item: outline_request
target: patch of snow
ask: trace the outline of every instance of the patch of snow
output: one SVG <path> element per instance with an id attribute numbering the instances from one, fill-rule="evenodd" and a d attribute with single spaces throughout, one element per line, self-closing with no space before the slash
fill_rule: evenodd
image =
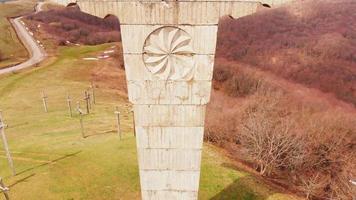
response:
<path id="1" fill-rule="evenodd" d="M 102 55 L 97 57 L 100 59 L 105 59 L 111 57 L 108 55 Z"/>
<path id="2" fill-rule="evenodd" d="M 115 52 L 115 50 L 111 50 L 107 51 L 104 51 L 104 54 L 110 54 Z"/>
<path id="3" fill-rule="evenodd" d="M 97 58 L 87 57 L 89 58 L 83 58 L 83 60 L 100 60 Z"/>

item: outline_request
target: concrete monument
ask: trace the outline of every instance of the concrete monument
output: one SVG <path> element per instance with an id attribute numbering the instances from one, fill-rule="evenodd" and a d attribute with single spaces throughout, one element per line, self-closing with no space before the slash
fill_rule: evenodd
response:
<path id="1" fill-rule="evenodd" d="M 141 187 L 143 199 L 169 200 L 173 199 L 194 200 L 198 198 L 202 146 L 203 142 L 204 124 L 206 105 L 209 101 L 211 89 L 218 25 L 219 19 L 223 16 L 229 16 L 237 18 L 252 14 L 263 4 L 274 6 L 290 0 L 235 1 L 231 0 L 220 1 L 216 0 L 203 1 L 199 0 L 170 1 L 152 0 L 137 1 L 131 0 L 113 0 L 109 1 L 79 0 L 76 3 L 82 11 L 101 17 L 111 14 L 115 15 L 120 19 L 123 49 L 129 99 L 133 104 L 135 123 Z M 56 0 L 59 4 L 67 5 L 74 2 L 63 0 Z"/>

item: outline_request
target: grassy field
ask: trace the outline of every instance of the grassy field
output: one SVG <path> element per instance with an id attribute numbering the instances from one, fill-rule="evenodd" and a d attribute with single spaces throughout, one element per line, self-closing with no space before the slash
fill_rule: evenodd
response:
<path id="1" fill-rule="evenodd" d="M 19 16 L 19 15 L 33 11 L 34 5 L 35 5 L 34 1 L 24 0 L 20 2 L 13 2 L 0 4 L 0 51 L 3 55 L 3 59 L 0 63 L 0 68 L 1 68 L 18 63 L 25 61 L 28 57 L 28 54 L 25 48 L 18 39 L 15 32 L 7 18 L 8 17 Z"/>
<path id="2" fill-rule="evenodd" d="M 97 103 L 93 108 L 91 114 L 84 117 L 84 125 L 85 133 L 88 137 L 84 139 L 81 136 L 78 116 L 69 117 L 66 102 L 66 96 L 69 92 L 74 103 L 79 100 L 83 103 L 83 93 L 89 86 L 95 72 L 105 66 L 105 62 L 85 61 L 80 57 L 94 55 L 113 46 L 108 44 L 99 46 L 85 47 L 63 47 L 59 49 L 58 57 L 51 58 L 40 67 L 16 74 L 0 77 L 0 107 L 8 127 L 6 131 L 18 175 L 13 177 L 10 172 L 1 145 L 0 149 L 0 176 L 4 178 L 4 182 L 11 187 L 10 196 L 12 200 L 35 200 L 44 199 L 48 200 L 75 199 L 91 200 L 128 199 L 140 199 L 140 191 L 136 153 L 135 140 L 133 133 L 132 117 L 129 111 L 130 107 L 125 94 L 103 80 L 101 83 L 96 82 L 96 99 Z M 213 146 L 205 145 L 203 155 L 201 181 L 199 199 L 278 200 L 290 200 L 294 197 L 276 192 L 248 173 L 235 170 L 230 160 L 225 157 Z M 116 105 L 120 107 L 123 138 L 120 142 L 116 131 L 114 109 Z M 42 89 L 48 96 L 48 113 L 43 112 L 41 94 Z M 107 67 L 109 74 L 118 72 L 123 74 L 125 72 L 114 65 Z"/>

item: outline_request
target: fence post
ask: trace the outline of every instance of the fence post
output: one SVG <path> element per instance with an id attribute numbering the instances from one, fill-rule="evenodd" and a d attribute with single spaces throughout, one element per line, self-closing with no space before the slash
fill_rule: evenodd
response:
<path id="1" fill-rule="evenodd" d="M 48 110 L 47 103 L 47 98 L 48 98 L 45 94 L 43 90 L 42 92 L 42 98 L 44 109 L 47 114 Z"/>
<path id="2" fill-rule="evenodd" d="M 117 130 L 120 140 L 122 139 L 121 131 L 120 118 L 120 114 L 118 106 L 117 105 L 115 113 L 117 116 Z"/>
<path id="3" fill-rule="evenodd" d="M 84 128 L 83 123 L 83 112 L 80 107 L 80 103 L 78 100 L 77 105 L 77 110 L 79 114 L 80 120 L 79 119 L 80 124 L 82 137 L 85 138 Z"/>
<path id="4" fill-rule="evenodd" d="M 67 103 L 69 111 L 70 117 L 73 117 L 72 111 L 72 107 L 71 102 L 72 101 L 70 95 L 67 95 Z"/>
<path id="5" fill-rule="evenodd" d="M 93 82 L 91 82 L 91 86 L 90 86 L 92 93 L 92 100 L 93 104 L 96 104 L 95 90 L 95 88 Z"/>
<path id="6" fill-rule="evenodd" d="M 9 200 L 10 199 L 8 193 L 7 193 L 9 190 L 9 188 L 5 186 L 3 182 L 1 176 L 0 179 L 0 191 L 2 191 L 6 200 Z"/>
<path id="7" fill-rule="evenodd" d="M 15 176 L 16 174 L 15 167 L 14 169 L 13 159 L 12 159 L 8 144 L 7 139 L 5 133 L 5 126 L 6 126 L 3 121 L 2 114 L 1 110 L 0 113 L 0 132 L 4 148 L 8 162 L 9 165 L 11 169 L 13 175 Z"/>
<path id="8" fill-rule="evenodd" d="M 88 93 L 86 90 L 84 94 L 85 95 L 84 99 L 86 103 L 86 109 L 88 115 L 90 113 L 89 102 L 89 98 Z"/>

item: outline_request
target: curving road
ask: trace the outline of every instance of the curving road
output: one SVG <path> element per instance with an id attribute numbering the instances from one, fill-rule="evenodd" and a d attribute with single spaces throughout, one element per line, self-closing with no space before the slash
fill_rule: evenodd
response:
<path id="1" fill-rule="evenodd" d="M 30 67 L 44 60 L 47 55 L 44 49 L 37 42 L 37 41 L 22 23 L 21 19 L 24 17 L 19 17 L 14 19 L 9 19 L 12 24 L 19 38 L 22 42 L 26 48 L 30 56 L 30 58 L 26 61 L 17 65 L 8 68 L 0 69 L 0 75 L 3 74 L 14 72 L 25 68 Z M 39 2 L 36 6 L 36 13 L 41 11 L 42 9 L 41 8 L 43 4 L 43 2 Z"/>

